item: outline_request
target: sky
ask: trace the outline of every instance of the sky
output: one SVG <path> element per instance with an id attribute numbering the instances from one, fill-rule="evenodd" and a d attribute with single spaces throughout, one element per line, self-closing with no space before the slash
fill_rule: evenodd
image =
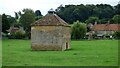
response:
<path id="1" fill-rule="evenodd" d="M 42 14 L 42 15 L 46 15 L 49 9 L 53 8 L 54 10 L 62 4 L 64 7 L 64 5 L 73 4 L 75 5 L 80 4 L 109 4 L 113 6 L 117 5 L 120 0 L 0 0 L 0 14 L 6 13 L 4 14 L 10 15 L 14 17 L 15 16 L 14 12 L 22 11 L 24 8 L 29 8 L 35 10 L 33 11 L 38 10 L 40 10 Z"/>

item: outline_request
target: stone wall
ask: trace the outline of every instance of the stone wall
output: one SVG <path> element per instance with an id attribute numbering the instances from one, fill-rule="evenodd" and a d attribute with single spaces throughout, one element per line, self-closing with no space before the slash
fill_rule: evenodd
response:
<path id="1" fill-rule="evenodd" d="M 31 46 L 33 50 L 65 50 L 66 48 L 66 43 L 70 44 L 70 36 L 69 32 L 70 34 L 69 30 L 70 31 L 69 27 L 59 26 L 33 26 L 31 29 L 31 38 L 32 46 Z M 70 48 L 69 46 L 68 48 Z"/>
<path id="2" fill-rule="evenodd" d="M 114 31 L 96 31 L 97 34 L 105 35 L 106 34 L 110 35 L 114 33 Z"/>
<path id="3" fill-rule="evenodd" d="M 71 36 L 71 28 L 69 27 L 63 27 L 61 34 L 62 32 L 63 34 L 63 40 L 64 38 L 63 44 L 63 48 L 62 46 L 63 50 L 70 49 Z M 67 45 L 68 45 L 68 46 L 67 47 Z"/>

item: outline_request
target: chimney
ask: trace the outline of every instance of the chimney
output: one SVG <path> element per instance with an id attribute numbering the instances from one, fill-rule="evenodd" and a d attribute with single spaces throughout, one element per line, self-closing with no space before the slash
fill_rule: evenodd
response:
<path id="1" fill-rule="evenodd" d="M 97 21 L 95 21 L 94 25 L 97 25 Z"/>
<path id="2" fill-rule="evenodd" d="M 107 24 L 110 24 L 110 21 L 108 21 Z"/>

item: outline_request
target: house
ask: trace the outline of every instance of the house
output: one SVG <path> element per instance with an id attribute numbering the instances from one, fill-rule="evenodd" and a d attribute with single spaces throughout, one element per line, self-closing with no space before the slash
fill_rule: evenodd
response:
<path id="1" fill-rule="evenodd" d="M 106 23 L 108 24 L 97 24 L 93 25 L 92 30 L 93 31 L 97 34 L 98 37 L 101 37 L 105 35 L 109 35 L 110 36 L 111 35 L 112 37 L 112 34 L 116 31 L 120 30 L 120 24 L 112 24 Z"/>
<path id="2" fill-rule="evenodd" d="M 69 25 L 57 15 L 56 15 L 52 9 L 50 10 L 49 10 L 47 14 L 41 19 L 40 19 L 32 24 L 31 25 L 31 46 L 32 50 L 57 50 L 64 51 L 62 50 L 70 49 L 70 41 L 71 37 L 70 33 L 71 29 Z"/>
<path id="3" fill-rule="evenodd" d="M 7 30 L 6 31 L 10 33 L 15 32 L 19 30 L 20 31 L 24 31 L 25 32 L 22 26 L 17 26 L 13 25 Z"/>

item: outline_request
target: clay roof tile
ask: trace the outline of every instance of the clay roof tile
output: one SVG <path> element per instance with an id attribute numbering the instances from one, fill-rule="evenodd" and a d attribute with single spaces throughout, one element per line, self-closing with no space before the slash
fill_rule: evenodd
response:
<path id="1" fill-rule="evenodd" d="M 116 31 L 120 30 L 120 24 L 97 24 L 93 26 L 92 30 L 97 31 L 106 31 L 104 30 L 108 31 L 106 30 L 115 31 Z"/>
<path id="2" fill-rule="evenodd" d="M 40 19 L 31 24 L 33 26 L 69 26 L 66 22 L 57 15 L 55 14 L 49 14 L 45 15 L 42 19 Z"/>

